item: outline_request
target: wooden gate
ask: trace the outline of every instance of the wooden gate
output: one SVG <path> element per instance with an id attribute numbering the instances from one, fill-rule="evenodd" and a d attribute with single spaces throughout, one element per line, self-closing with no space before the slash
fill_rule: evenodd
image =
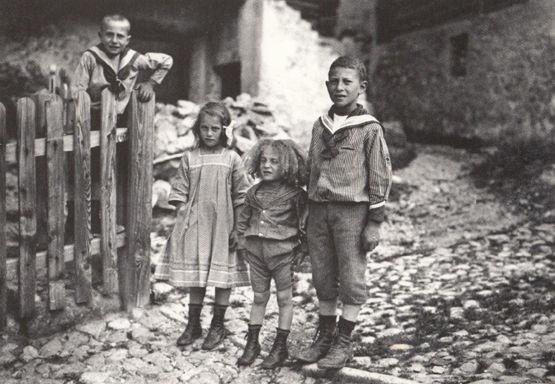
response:
<path id="1" fill-rule="evenodd" d="M 7 137 L 5 107 L 0 103 L 0 331 L 6 325 L 7 308 L 7 281 L 17 281 L 17 314 L 20 320 L 30 319 L 36 314 L 35 297 L 37 285 L 37 267 L 47 267 L 48 306 L 51 311 L 63 310 L 66 301 L 65 280 L 71 275 L 74 285 L 74 299 L 77 304 L 91 303 L 93 281 L 101 281 L 101 290 L 104 295 L 119 294 L 123 309 L 146 305 L 149 299 L 151 202 L 153 150 L 154 102 L 140 103 L 133 92 L 129 105 L 127 127 L 117 127 L 116 101 L 114 95 L 107 89 L 102 92 L 100 118 L 91 120 L 90 97 L 83 90 L 72 100 L 65 100 L 54 94 L 40 94 L 17 100 L 17 140 L 9 141 Z M 7 168 L 17 166 L 19 207 L 19 253 L 17 258 L 8 258 L 6 242 L 6 182 Z M 91 148 L 100 147 L 99 187 L 100 191 L 100 234 L 94 237 L 91 231 Z M 67 201 L 73 201 L 74 220 L 73 243 L 68 245 L 64 239 Z M 48 249 L 37 252 L 37 233 L 45 232 Z M 72 271 L 65 270 L 68 261 L 73 261 Z M 93 120 L 99 120 L 100 127 L 90 127 Z M 73 170 L 70 178 L 66 174 L 66 170 Z"/>

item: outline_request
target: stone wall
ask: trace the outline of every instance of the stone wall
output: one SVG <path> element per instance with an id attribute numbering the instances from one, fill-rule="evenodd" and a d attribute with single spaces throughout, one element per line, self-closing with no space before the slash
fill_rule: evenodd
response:
<path id="1" fill-rule="evenodd" d="M 262 25 L 260 78 L 258 96 L 272 108 L 278 120 L 284 122 L 291 127 L 291 135 L 306 147 L 309 143 L 312 125 L 315 119 L 329 107 L 330 103 L 325 86 L 329 65 L 338 55 L 333 48 L 320 38 L 307 21 L 301 19 L 299 12 L 287 6 L 284 1 L 264 0 L 263 21 Z"/>
<path id="2" fill-rule="evenodd" d="M 377 66 L 373 76 L 377 88 L 374 98 L 377 114 L 384 120 L 402 120 L 410 139 L 421 141 L 439 141 L 466 144 L 478 141 L 493 143 L 509 138 L 513 141 L 539 141 L 555 143 L 553 127 L 555 120 L 555 81 L 554 76 L 555 48 L 554 44 L 555 26 L 553 19 L 555 12 L 555 2 L 551 0 L 532 0 L 498 11 L 399 36 L 389 43 L 380 46 Z M 450 38 L 464 33 L 468 34 L 468 47 L 465 76 L 456 77 L 451 74 L 451 45 Z"/>

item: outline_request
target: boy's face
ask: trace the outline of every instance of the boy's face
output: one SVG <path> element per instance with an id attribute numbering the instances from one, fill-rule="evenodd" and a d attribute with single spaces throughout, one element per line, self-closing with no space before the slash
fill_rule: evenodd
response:
<path id="1" fill-rule="evenodd" d="M 262 180 L 267 181 L 271 181 L 280 180 L 282 172 L 281 167 L 279 153 L 273 148 L 267 145 L 262 151 L 260 158 L 260 173 Z"/>
<path id="2" fill-rule="evenodd" d="M 328 80 L 326 84 L 329 95 L 335 107 L 338 112 L 351 112 L 356 106 L 358 97 L 366 90 L 367 85 L 367 81 L 360 81 L 359 75 L 357 69 L 342 67 L 335 67 L 330 71 Z"/>
<path id="3" fill-rule="evenodd" d="M 99 35 L 102 44 L 105 50 L 109 55 L 114 56 L 119 55 L 128 45 L 131 37 L 129 33 L 129 29 L 130 27 L 128 23 L 124 21 L 109 21 L 102 26 Z"/>

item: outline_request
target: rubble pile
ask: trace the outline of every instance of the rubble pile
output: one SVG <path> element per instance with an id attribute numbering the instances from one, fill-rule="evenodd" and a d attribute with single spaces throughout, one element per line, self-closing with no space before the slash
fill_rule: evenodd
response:
<path id="1" fill-rule="evenodd" d="M 157 103 L 156 107 L 155 124 L 154 163 L 159 164 L 173 159 L 186 150 L 194 146 L 195 140 L 192 128 L 197 118 L 200 106 L 190 101 L 179 100 L 176 105 Z M 252 98 L 247 94 L 241 94 L 235 99 L 228 97 L 223 101 L 232 114 L 233 125 L 232 130 L 234 134 L 230 145 L 241 154 L 249 150 L 257 140 L 263 137 L 282 138 L 289 138 L 288 128 L 280 125 L 267 105 Z"/>

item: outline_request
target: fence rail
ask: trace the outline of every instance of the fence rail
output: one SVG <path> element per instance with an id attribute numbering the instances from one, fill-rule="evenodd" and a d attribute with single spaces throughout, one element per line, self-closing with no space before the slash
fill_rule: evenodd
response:
<path id="1" fill-rule="evenodd" d="M 127 309 L 148 304 L 150 273 L 150 237 L 153 142 L 154 99 L 147 103 L 138 102 L 134 93 L 131 98 L 127 127 L 116 127 L 117 118 L 115 96 L 105 89 L 102 94 L 99 126 L 91 126 L 96 120 L 91 119 L 90 99 L 87 93 L 79 91 L 74 100 L 67 100 L 52 94 L 41 94 L 17 100 L 16 140 L 9 140 L 6 131 L 6 115 L 4 106 L 0 103 L 0 332 L 6 326 L 7 306 L 8 282 L 16 281 L 18 304 L 16 317 L 21 320 L 30 319 L 36 315 L 35 298 L 37 290 L 37 267 L 46 269 L 48 309 L 52 311 L 64 310 L 66 303 L 65 279 L 72 277 L 74 285 L 74 299 L 77 304 L 91 303 L 94 281 L 101 280 L 103 295 L 119 294 L 122 308 Z M 18 169 L 17 195 L 19 200 L 19 252 L 17 258 L 7 258 L 6 223 L 6 179 L 9 167 Z M 91 201 L 94 181 L 91 177 L 93 167 L 99 167 L 100 211 L 100 237 L 93 237 L 91 227 Z M 73 202 L 73 244 L 66 244 L 66 204 Z M 37 236 L 43 232 L 47 240 L 46 249 L 37 251 Z M 100 147 L 100 164 L 91 164 L 91 149 Z M 123 232 L 117 232 L 118 224 L 125 228 Z M 73 267 L 66 270 L 66 264 L 71 261 Z M 73 170 L 70 179 L 66 174 L 69 170 Z M 73 188 L 68 188 L 69 179 Z"/>

